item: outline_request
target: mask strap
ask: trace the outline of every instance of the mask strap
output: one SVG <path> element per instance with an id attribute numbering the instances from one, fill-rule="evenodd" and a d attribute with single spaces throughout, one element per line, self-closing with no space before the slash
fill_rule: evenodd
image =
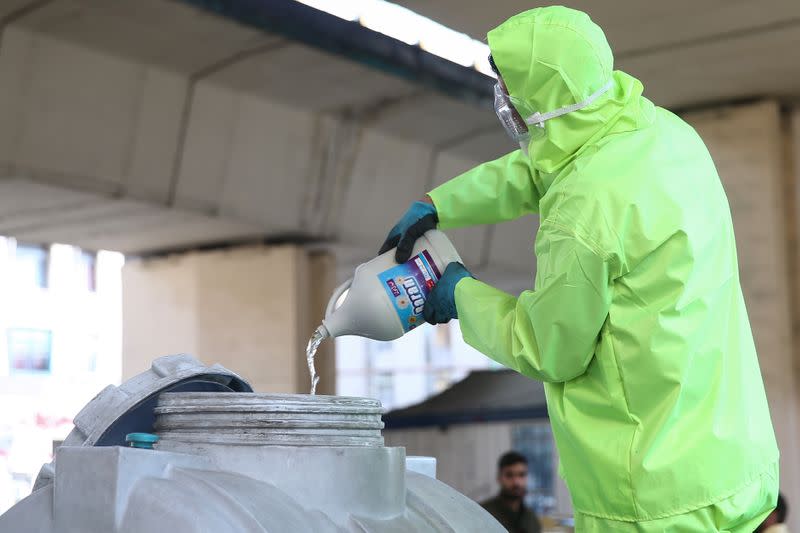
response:
<path id="1" fill-rule="evenodd" d="M 537 112 L 525 119 L 525 122 L 529 125 L 536 125 L 540 127 L 544 127 L 544 122 L 553 118 L 582 109 L 590 105 L 598 98 L 613 87 L 613 80 L 609 80 L 607 83 L 583 101 L 578 103 L 563 107 L 556 110 L 544 113 Z"/>

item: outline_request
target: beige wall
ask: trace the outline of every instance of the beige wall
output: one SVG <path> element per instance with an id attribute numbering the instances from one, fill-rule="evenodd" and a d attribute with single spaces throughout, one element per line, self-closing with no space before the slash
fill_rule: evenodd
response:
<path id="1" fill-rule="evenodd" d="M 309 378 L 304 354 L 307 341 L 320 319 L 333 283 L 333 258 L 325 254 L 311 254 L 298 246 L 249 246 L 215 251 L 193 252 L 154 259 L 129 261 L 123 269 L 123 379 L 127 378 L 147 368 L 154 357 L 171 353 L 191 353 L 207 363 L 220 363 L 247 379 L 258 392 L 308 392 Z M 317 367 L 322 376 L 318 393 L 332 393 L 335 389 L 335 366 L 332 342 L 327 342 L 319 349 Z"/>
<path id="2" fill-rule="evenodd" d="M 800 362 L 800 345 L 797 334 L 798 307 L 800 294 L 797 289 L 797 249 L 794 239 L 797 229 L 795 185 L 799 177 L 793 168 L 792 153 L 800 155 L 800 141 L 792 137 L 788 127 L 790 118 L 775 102 L 766 101 L 757 104 L 724 108 L 690 114 L 685 117 L 697 130 L 710 150 L 729 198 L 736 234 L 740 274 L 745 298 L 758 352 L 776 434 L 781 451 L 781 486 L 791 504 L 800 505 L 800 435 L 797 430 L 800 413 L 800 394 L 797 370 Z M 800 530 L 800 514 L 795 513 L 792 519 L 795 528 Z M 795 113 L 795 124 L 800 123 Z"/>

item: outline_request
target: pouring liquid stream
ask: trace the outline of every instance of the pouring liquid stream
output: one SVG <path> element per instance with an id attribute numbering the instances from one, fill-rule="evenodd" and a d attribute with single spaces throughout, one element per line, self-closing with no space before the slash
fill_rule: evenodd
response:
<path id="1" fill-rule="evenodd" d="M 308 343 L 306 351 L 306 356 L 311 382 L 310 394 L 315 396 L 319 377 L 316 372 L 314 358 L 321 342 L 327 337 L 327 333 L 324 328 L 321 326 L 315 330 L 315 331 Z"/>

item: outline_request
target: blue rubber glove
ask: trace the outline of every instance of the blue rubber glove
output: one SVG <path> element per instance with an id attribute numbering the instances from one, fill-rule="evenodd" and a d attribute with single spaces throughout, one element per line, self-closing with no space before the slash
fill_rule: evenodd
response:
<path id="1" fill-rule="evenodd" d="M 397 263 L 404 263 L 409 259 L 416 240 L 426 232 L 437 227 L 438 216 L 434 205 L 420 201 L 415 201 L 409 208 L 397 224 L 393 227 L 379 251 L 379 255 L 396 247 L 395 259 Z"/>
<path id="2" fill-rule="evenodd" d="M 424 317 L 427 322 L 433 324 L 447 323 L 452 319 L 458 318 L 455 297 L 455 289 L 458 282 L 465 277 L 473 277 L 471 273 L 460 263 L 456 262 L 450 262 L 446 268 L 442 276 L 433 288 L 429 295 L 424 307 L 423 312 Z"/>

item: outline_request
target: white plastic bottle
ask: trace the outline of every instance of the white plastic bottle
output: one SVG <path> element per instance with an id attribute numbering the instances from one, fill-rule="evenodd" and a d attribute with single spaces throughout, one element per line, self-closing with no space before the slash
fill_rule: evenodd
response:
<path id="1" fill-rule="evenodd" d="M 401 265 L 395 262 L 395 249 L 391 250 L 357 267 L 353 277 L 335 290 L 329 302 L 321 330 L 322 336 L 356 335 L 372 339 L 386 341 L 396 339 L 425 322 L 422 312 L 428 295 L 450 262 L 461 262 L 461 258 L 445 234 L 437 230 L 430 230 L 417 240 L 409 260 Z M 335 307 L 346 291 L 347 293 L 339 306 Z"/>

